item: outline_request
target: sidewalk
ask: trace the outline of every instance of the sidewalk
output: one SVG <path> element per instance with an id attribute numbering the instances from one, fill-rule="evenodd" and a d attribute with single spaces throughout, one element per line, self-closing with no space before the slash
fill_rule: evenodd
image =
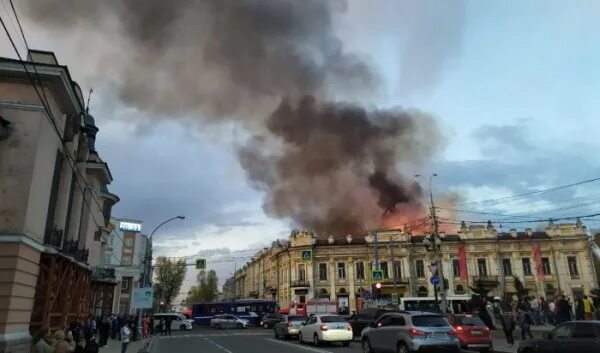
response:
<path id="1" fill-rule="evenodd" d="M 121 353 L 121 341 L 117 340 L 109 340 L 108 345 L 100 348 L 100 353 Z M 149 342 L 149 338 L 142 340 L 134 342 L 130 342 L 127 349 L 127 353 L 137 353 L 143 348 L 145 344 Z"/>
<path id="2" fill-rule="evenodd" d="M 513 353 L 517 353 L 517 348 L 521 339 L 521 332 L 520 327 L 517 327 L 514 332 L 515 344 L 510 348 L 504 336 L 504 333 L 500 330 L 496 330 L 492 331 L 492 336 L 494 352 Z M 541 337 L 545 331 L 546 332 L 553 330 L 554 326 L 535 325 L 530 327 L 534 337 Z"/>

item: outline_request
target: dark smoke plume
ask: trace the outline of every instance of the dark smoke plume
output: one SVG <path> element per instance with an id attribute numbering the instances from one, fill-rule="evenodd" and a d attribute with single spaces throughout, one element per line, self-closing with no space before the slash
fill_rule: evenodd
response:
<path id="1" fill-rule="evenodd" d="M 280 218 L 291 218 L 300 226 L 317 231 L 321 235 L 348 233 L 379 226 L 383 215 L 402 210 L 402 217 L 421 213 L 420 188 L 397 171 L 408 165 L 414 166 L 426 161 L 437 148 L 438 132 L 433 119 L 418 111 L 396 110 L 367 110 L 354 102 L 358 96 L 368 98 L 378 87 L 378 77 L 360 56 L 346 52 L 334 31 L 332 22 L 335 12 L 345 10 L 344 1 L 294 0 L 114 0 L 92 1 L 70 0 L 38 1 L 28 0 L 25 13 L 39 24 L 61 30 L 119 31 L 123 57 L 116 58 L 109 69 L 117 71 L 119 96 L 123 101 L 153 115 L 183 116 L 196 115 L 214 122 L 240 120 L 253 137 L 239 149 L 239 158 L 253 185 L 265 192 L 264 210 L 270 215 Z"/>

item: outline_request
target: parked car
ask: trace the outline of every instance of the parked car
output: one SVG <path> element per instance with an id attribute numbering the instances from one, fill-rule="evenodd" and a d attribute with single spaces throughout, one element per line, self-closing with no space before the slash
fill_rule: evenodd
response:
<path id="1" fill-rule="evenodd" d="M 248 320 L 241 319 L 234 315 L 218 315 L 211 319 L 209 326 L 212 328 L 220 329 L 231 328 L 239 328 L 237 329 L 247 328 L 249 324 Z"/>
<path id="2" fill-rule="evenodd" d="M 193 326 L 193 320 L 186 318 L 183 314 L 179 313 L 155 313 L 154 316 L 154 321 L 155 329 L 158 333 L 160 319 L 164 319 L 167 323 L 170 319 L 171 326 L 171 330 L 191 330 Z"/>
<path id="3" fill-rule="evenodd" d="M 305 316 L 283 315 L 282 320 L 274 325 L 274 332 L 275 338 L 280 338 L 287 339 L 291 337 L 297 337 L 299 333 L 303 323 L 305 323 L 307 319 Z"/>
<path id="4" fill-rule="evenodd" d="M 424 312 L 410 312 L 397 312 L 384 314 L 375 322 L 363 330 L 361 337 L 361 342 L 364 353 L 382 352 L 395 352 L 400 353 L 415 352 L 427 350 L 438 352 L 460 352 L 460 341 L 455 337 L 453 328 L 445 317 L 439 314 Z"/>
<path id="5" fill-rule="evenodd" d="M 275 324 L 283 320 L 283 314 L 272 313 L 266 315 L 262 318 L 260 322 L 260 326 L 261 326 L 265 329 L 273 328 Z"/>
<path id="6" fill-rule="evenodd" d="M 484 352 L 492 351 L 492 338 L 490 330 L 478 316 L 464 314 L 448 316 L 448 320 L 454 329 L 454 333 L 460 342 L 461 348 L 471 350 L 478 350 Z"/>
<path id="7" fill-rule="evenodd" d="M 520 341 L 518 348 L 518 353 L 554 353 L 565 352 L 588 353 L 597 353 L 600 345 L 600 321 L 570 321 L 560 325 L 550 332 L 545 333 L 543 338 L 537 338 Z"/>
<path id="8" fill-rule="evenodd" d="M 352 326 L 340 316 L 327 314 L 329 315 L 314 315 L 308 318 L 306 322 L 301 327 L 298 337 L 301 344 L 308 342 L 313 342 L 315 346 L 319 346 L 323 342 L 341 342 L 344 346 L 348 346 L 353 339 Z"/>
<path id="9" fill-rule="evenodd" d="M 382 315 L 393 311 L 389 309 L 368 308 L 360 311 L 356 314 L 352 315 L 347 321 L 351 324 L 353 329 L 353 333 L 355 337 L 360 337 L 362 330 L 369 325 L 374 322 Z"/>

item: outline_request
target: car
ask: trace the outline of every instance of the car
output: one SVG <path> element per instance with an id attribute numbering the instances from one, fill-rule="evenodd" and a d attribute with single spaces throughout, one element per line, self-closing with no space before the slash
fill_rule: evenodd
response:
<path id="1" fill-rule="evenodd" d="M 466 314 L 457 314 L 455 315 L 451 315 L 447 318 L 454 329 L 454 333 L 460 342 L 461 348 L 471 350 L 476 350 L 484 352 L 492 351 L 492 338 L 490 330 L 478 316 Z"/>
<path id="2" fill-rule="evenodd" d="M 273 313 L 265 315 L 260 322 L 260 326 L 264 328 L 265 329 L 273 328 L 275 324 L 283 320 L 283 315 L 274 313 Z"/>
<path id="3" fill-rule="evenodd" d="M 600 321 L 571 321 L 563 323 L 557 327 L 552 331 L 545 333 L 543 338 L 537 338 L 524 340 L 519 343 L 517 353 L 556 353 L 563 352 L 590 353 L 596 353 L 600 344 Z"/>
<path id="4" fill-rule="evenodd" d="M 389 352 L 402 353 L 427 351 L 460 353 L 460 342 L 454 334 L 453 328 L 443 315 L 429 312 L 409 311 L 384 314 L 376 321 L 363 330 L 361 337 L 361 344 L 364 353 L 382 352 Z"/>
<path id="5" fill-rule="evenodd" d="M 287 339 L 291 337 L 297 337 L 303 324 L 308 319 L 304 316 L 288 315 L 283 315 L 282 320 L 274 325 L 274 332 L 275 338 L 280 338 Z"/>
<path id="6" fill-rule="evenodd" d="M 209 326 L 212 328 L 220 329 L 231 328 L 239 328 L 237 329 L 248 328 L 249 324 L 248 320 L 242 319 L 234 315 L 218 315 L 211 319 Z"/>
<path id="7" fill-rule="evenodd" d="M 170 320 L 171 330 L 179 330 L 183 331 L 187 330 L 191 330 L 193 326 L 193 320 L 187 319 L 183 314 L 179 313 L 155 313 L 154 316 L 155 329 L 158 333 L 159 327 L 159 323 L 162 318 L 168 323 Z"/>
<path id="8" fill-rule="evenodd" d="M 351 324 L 353 329 L 353 333 L 355 337 L 360 337 L 362 330 L 378 319 L 382 315 L 386 313 L 393 312 L 393 310 L 389 309 L 370 308 L 366 308 L 351 316 L 347 321 Z"/>
<path id="9" fill-rule="evenodd" d="M 353 338 L 352 326 L 341 316 L 326 314 L 328 315 L 314 315 L 308 318 L 306 322 L 301 327 L 298 335 L 298 339 L 301 344 L 308 342 L 312 342 L 315 346 L 319 346 L 324 342 L 339 342 L 348 347 Z"/>

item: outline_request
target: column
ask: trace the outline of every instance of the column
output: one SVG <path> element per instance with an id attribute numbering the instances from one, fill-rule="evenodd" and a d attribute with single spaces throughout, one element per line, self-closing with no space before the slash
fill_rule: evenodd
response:
<path id="1" fill-rule="evenodd" d="M 336 264 L 334 260 L 330 260 L 329 265 L 329 270 L 330 274 L 329 278 L 330 284 L 330 300 L 335 301 L 336 299 L 336 289 L 335 285 L 336 277 Z"/>
<path id="2" fill-rule="evenodd" d="M 34 303 L 34 297 L 39 269 L 41 246 L 26 236 L 0 236 L 0 246 L 2 250 L 0 257 L 0 352 L 29 352 L 31 338 L 29 329 Z"/>
<path id="3" fill-rule="evenodd" d="M 305 266 L 306 275 L 306 279 L 309 283 L 309 289 L 306 298 L 308 300 L 315 297 L 316 285 L 313 268 L 315 262 L 314 257 L 313 259 L 310 263 L 306 263 Z"/>
<path id="4" fill-rule="evenodd" d="M 349 308 L 350 312 L 355 311 L 356 309 L 355 283 L 354 262 L 352 258 L 348 258 L 347 263 L 347 280 L 349 284 Z"/>

